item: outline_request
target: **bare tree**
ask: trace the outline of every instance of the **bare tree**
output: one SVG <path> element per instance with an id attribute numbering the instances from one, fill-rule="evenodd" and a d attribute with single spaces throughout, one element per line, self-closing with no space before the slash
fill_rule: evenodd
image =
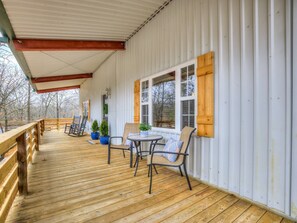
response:
<path id="1" fill-rule="evenodd" d="M 2 44 L 0 47 L 0 109 L 1 113 L 4 118 L 5 122 L 4 127 L 6 132 L 8 129 L 8 120 L 10 115 L 12 115 L 18 111 L 18 108 L 15 107 L 17 103 L 22 96 L 19 91 L 22 90 L 23 85 L 26 83 L 24 76 L 20 68 L 14 63 L 14 59 L 6 46 Z"/>
<path id="2" fill-rule="evenodd" d="M 65 91 L 57 93 L 57 92 L 41 94 L 37 94 L 32 88 L 26 77 L 17 63 L 7 45 L 0 43 L 0 121 L 4 121 L 4 128 L 6 132 L 8 129 L 9 122 L 16 122 L 23 123 L 21 122 L 42 118 L 72 117 L 73 115 L 78 113 L 79 108 L 78 101 L 78 90 Z"/>

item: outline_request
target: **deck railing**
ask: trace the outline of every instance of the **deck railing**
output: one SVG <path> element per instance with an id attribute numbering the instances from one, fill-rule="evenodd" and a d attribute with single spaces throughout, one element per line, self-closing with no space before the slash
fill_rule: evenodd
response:
<path id="1" fill-rule="evenodd" d="M 4 222 L 7 215 L 14 199 L 18 191 L 22 195 L 26 195 L 28 191 L 27 172 L 28 166 L 32 161 L 33 156 L 34 152 L 39 150 L 40 141 L 40 137 L 43 133 L 45 129 L 44 120 L 42 119 L 31 123 L 12 130 L 7 132 L 0 135 L 0 153 L 1 157 L 0 168 L 0 222 Z"/>
<path id="2" fill-rule="evenodd" d="M 44 119 L 45 123 L 45 130 L 51 130 L 56 129 L 60 130 L 58 129 L 64 128 L 65 124 L 70 123 L 72 122 L 73 118 L 58 118 L 60 119 L 54 118 L 46 118 L 48 119 Z"/>

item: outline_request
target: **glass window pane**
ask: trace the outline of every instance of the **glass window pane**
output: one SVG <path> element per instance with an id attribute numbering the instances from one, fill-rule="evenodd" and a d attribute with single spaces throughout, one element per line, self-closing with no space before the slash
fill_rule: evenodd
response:
<path id="1" fill-rule="evenodd" d="M 141 122 L 144 123 L 148 124 L 148 105 L 142 105 L 142 111 L 141 118 Z"/>
<path id="2" fill-rule="evenodd" d="M 143 103 L 148 102 L 148 92 L 142 92 L 142 101 Z"/>
<path id="3" fill-rule="evenodd" d="M 194 116 L 190 116 L 189 119 L 189 127 L 195 127 L 195 117 Z"/>
<path id="4" fill-rule="evenodd" d="M 182 97 L 187 96 L 187 83 L 182 83 L 181 86 L 181 95 Z"/>
<path id="5" fill-rule="evenodd" d="M 166 128 L 175 128 L 175 72 L 173 72 L 157 77 L 153 79 L 152 95 L 153 117 L 153 126 L 155 127 Z"/>
<path id="6" fill-rule="evenodd" d="M 142 91 L 148 89 L 148 79 L 147 81 L 143 81 L 142 84 Z"/>
<path id="7" fill-rule="evenodd" d="M 181 69 L 181 81 L 184 82 L 182 81 L 187 81 L 187 67 L 185 67 Z"/>
<path id="8" fill-rule="evenodd" d="M 181 70 L 181 97 L 192 96 L 196 95 L 195 94 L 195 68 L 194 64 L 193 64 L 183 68 Z"/>
<path id="9" fill-rule="evenodd" d="M 189 100 L 189 114 L 195 114 L 195 105 L 194 100 Z"/>
<path id="10" fill-rule="evenodd" d="M 181 129 L 185 127 L 186 126 L 188 126 L 188 116 L 183 116 L 182 119 L 182 124 Z"/>
<path id="11" fill-rule="evenodd" d="M 143 103 L 148 102 L 148 81 L 143 81 L 141 85 L 142 85 L 142 95 L 141 100 Z"/>
<path id="12" fill-rule="evenodd" d="M 188 76 L 194 75 L 195 71 L 195 68 L 193 63 L 192 65 L 188 66 Z"/>
<path id="13" fill-rule="evenodd" d="M 186 126 L 194 127 L 195 125 L 195 102 L 196 101 L 192 100 L 181 101 L 181 129 Z"/>
<path id="14" fill-rule="evenodd" d="M 182 115 L 187 115 L 188 113 L 188 101 L 182 101 L 181 105 Z"/>
<path id="15" fill-rule="evenodd" d="M 195 75 L 190 75 L 192 76 L 188 76 L 188 96 L 194 96 L 195 94 Z"/>

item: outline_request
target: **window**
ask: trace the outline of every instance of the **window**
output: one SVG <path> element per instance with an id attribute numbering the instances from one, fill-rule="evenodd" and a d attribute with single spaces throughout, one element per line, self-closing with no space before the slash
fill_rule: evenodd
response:
<path id="1" fill-rule="evenodd" d="M 147 124 L 149 124 L 149 115 L 148 104 L 144 104 L 146 105 L 142 105 L 141 108 L 142 112 L 141 110 L 141 122 Z"/>
<path id="2" fill-rule="evenodd" d="M 148 102 L 148 92 L 149 86 L 149 82 L 148 80 L 143 82 L 142 82 L 141 86 L 142 90 L 141 92 L 142 96 L 141 99 L 142 103 L 144 103 Z"/>
<path id="3" fill-rule="evenodd" d="M 181 129 L 185 127 L 186 126 L 194 127 L 195 125 L 195 100 L 193 99 L 191 100 L 186 100 L 181 102 Z"/>
<path id="4" fill-rule="evenodd" d="M 181 129 L 186 126 L 195 127 L 195 68 L 194 64 L 190 64 L 192 65 L 186 66 L 181 68 Z"/>
<path id="5" fill-rule="evenodd" d="M 153 119 L 153 127 L 168 128 L 174 129 L 175 127 L 175 72 L 171 72 L 153 79 L 152 96 Z"/>
<path id="6" fill-rule="evenodd" d="M 147 124 L 149 124 L 149 91 L 149 81 L 147 80 L 141 83 L 141 116 L 141 122 Z"/>
<path id="7" fill-rule="evenodd" d="M 194 96 L 195 94 L 195 79 L 194 64 L 191 65 L 186 67 L 183 67 L 181 70 L 181 97 Z"/>
<path id="8" fill-rule="evenodd" d="M 142 80 L 141 85 L 141 122 L 150 124 L 155 128 L 160 128 L 171 129 L 175 131 L 180 131 L 185 126 L 195 127 L 195 121 L 196 101 L 195 94 L 196 90 L 195 61 L 193 60 L 165 71 Z"/>

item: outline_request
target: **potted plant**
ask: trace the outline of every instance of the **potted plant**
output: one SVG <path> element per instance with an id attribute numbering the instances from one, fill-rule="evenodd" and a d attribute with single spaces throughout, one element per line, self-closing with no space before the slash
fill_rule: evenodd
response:
<path id="1" fill-rule="evenodd" d="M 151 125 L 143 123 L 141 123 L 139 127 L 140 131 L 140 136 L 145 137 L 147 137 L 149 132 L 150 129 L 151 131 Z"/>
<path id="2" fill-rule="evenodd" d="M 98 140 L 99 138 L 99 134 L 98 130 L 99 132 L 99 128 L 98 121 L 96 120 L 94 120 L 91 127 L 92 132 L 91 133 L 91 139 L 94 140 Z"/>
<path id="3" fill-rule="evenodd" d="M 109 141 L 109 137 L 108 132 L 109 134 L 108 126 L 108 122 L 105 120 L 104 119 L 101 123 L 100 127 L 99 131 L 100 129 L 100 135 L 101 133 L 100 139 L 100 143 L 104 145 L 107 145 Z"/>

